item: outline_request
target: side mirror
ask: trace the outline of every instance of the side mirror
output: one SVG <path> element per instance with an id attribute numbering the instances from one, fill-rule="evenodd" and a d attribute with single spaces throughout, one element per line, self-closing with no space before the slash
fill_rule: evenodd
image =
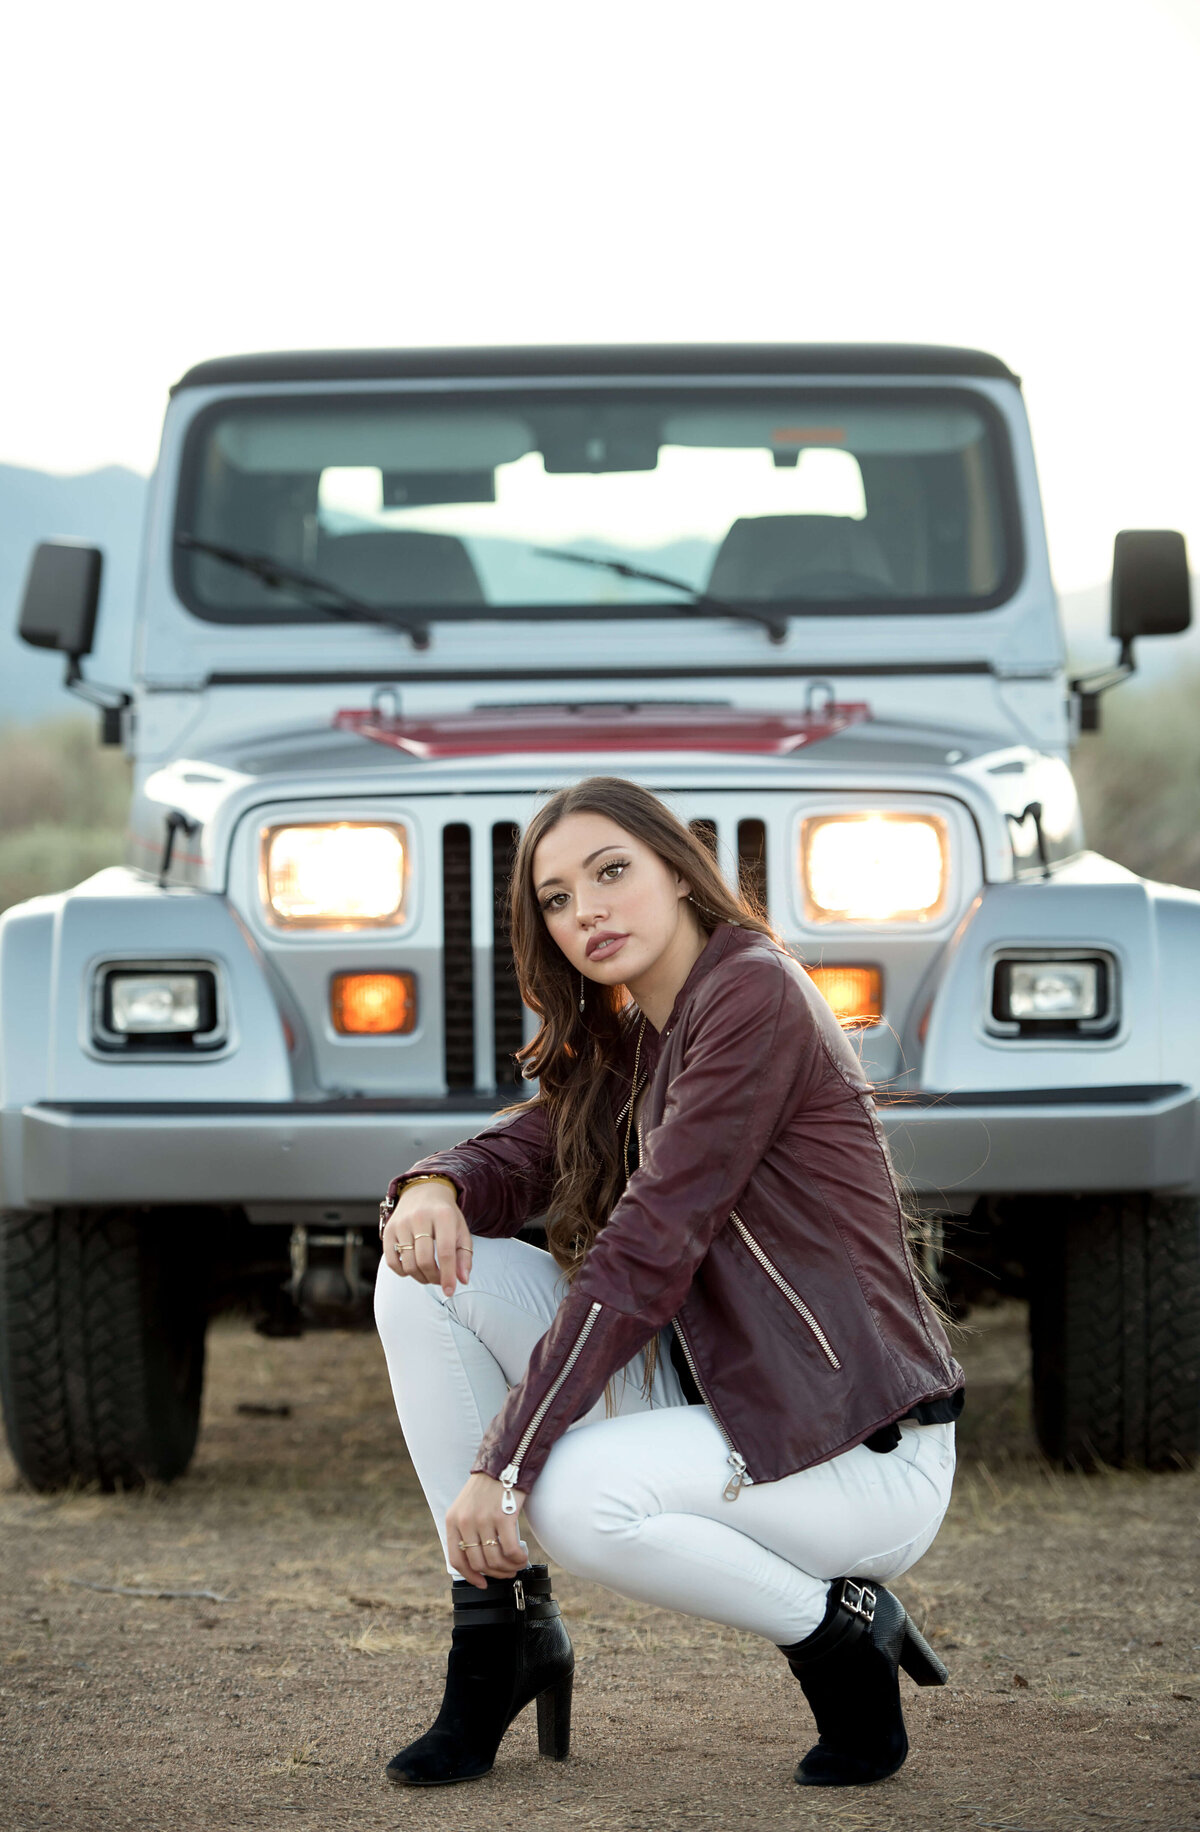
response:
<path id="1" fill-rule="evenodd" d="M 84 681 L 79 663 L 92 650 L 99 598 L 103 559 L 102 550 L 64 539 L 38 544 L 29 568 L 18 624 L 18 636 L 29 645 L 59 651 L 67 656 L 64 687 L 102 711 L 102 743 L 115 745 L 123 741 L 122 717 L 132 698 L 124 689 L 106 688 Z"/>
<path id="2" fill-rule="evenodd" d="M 21 640 L 32 646 L 57 650 L 76 660 L 92 651 L 100 588 L 103 557 L 100 549 L 62 540 L 38 544 L 31 561 L 19 618 L 18 631 Z"/>
<path id="3" fill-rule="evenodd" d="M 1136 637 L 1179 633 L 1191 627 L 1191 596 L 1186 544 L 1183 534 L 1169 530 L 1123 530 L 1115 536 L 1111 596 L 1111 634 L 1124 645 Z"/>

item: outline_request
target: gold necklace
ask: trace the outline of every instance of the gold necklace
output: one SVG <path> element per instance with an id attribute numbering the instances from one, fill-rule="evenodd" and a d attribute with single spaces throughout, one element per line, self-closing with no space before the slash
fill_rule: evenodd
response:
<path id="1" fill-rule="evenodd" d="M 629 1178 L 629 1146 L 633 1122 L 634 1106 L 638 1090 L 637 1081 L 641 1047 L 646 1023 L 646 1017 L 644 1013 L 638 1034 L 633 1071 L 631 1096 L 630 1097 L 624 1143 L 624 1169 L 627 1183 Z"/>

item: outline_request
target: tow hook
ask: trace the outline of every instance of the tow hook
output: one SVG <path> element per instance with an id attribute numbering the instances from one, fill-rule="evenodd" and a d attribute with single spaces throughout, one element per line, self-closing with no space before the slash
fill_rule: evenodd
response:
<path id="1" fill-rule="evenodd" d="M 286 1289 L 306 1321 L 317 1324 L 345 1324 L 357 1320 L 371 1304 L 372 1294 L 362 1272 L 363 1238 L 361 1229 L 349 1228 L 336 1232 L 317 1232 L 300 1223 L 292 1226 L 289 1245 L 291 1273 Z"/>

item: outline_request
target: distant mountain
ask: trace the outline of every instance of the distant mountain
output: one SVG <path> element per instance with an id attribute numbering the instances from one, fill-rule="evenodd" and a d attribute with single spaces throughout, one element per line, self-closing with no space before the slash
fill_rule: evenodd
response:
<path id="1" fill-rule="evenodd" d="M 63 659 L 52 652 L 32 649 L 17 640 L 16 623 L 31 554 L 39 541 L 63 535 L 84 540 L 103 548 L 104 562 L 96 651 L 84 665 L 84 673 L 102 683 L 125 687 L 130 681 L 134 599 L 147 479 L 118 466 L 76 476 L 61 476 L 0 464 L 0 721 L 27 721 L 80 708 L 80 702 L 62 689 Z"/>

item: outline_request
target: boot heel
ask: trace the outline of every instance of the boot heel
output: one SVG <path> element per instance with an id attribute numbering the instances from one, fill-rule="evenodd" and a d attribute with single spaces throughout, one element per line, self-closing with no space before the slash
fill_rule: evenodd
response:
<path id="1" fill-rule="evenodd" d="M 919 1686 L 937 1686 L 947 1684 L 949 1671 L 906 1615 L 903 1638 L 899 1655 L 899 1664 Z"/>
<path id="2" fill-rule="evenodd" d="M 536 1697 L 539 1756 L 565 1761 L 569 1753 L 571 1709 L 573 1674 L 573 1670 Z"/>

